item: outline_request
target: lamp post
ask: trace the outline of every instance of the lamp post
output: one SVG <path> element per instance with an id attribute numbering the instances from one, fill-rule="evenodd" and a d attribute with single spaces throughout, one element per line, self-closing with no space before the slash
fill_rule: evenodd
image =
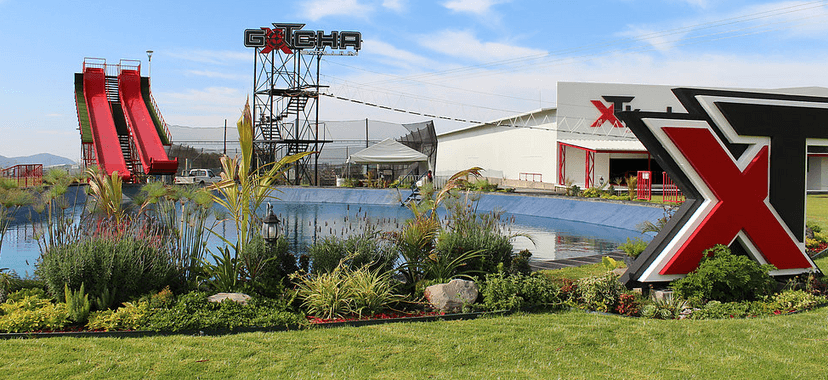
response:
<path id="1" fill-rule="evenodd" d="M 272 209 L 272 205 L 268 201 L 267 208 L 267 214 L 263 220 L 261 233 L 263 238 L 267 241 L 271 243 L 275 242 L 279 236 L 279 230 L 278 226 L 280 221 L 276 215 L 275 216 Z"/>
<path id="2" fill-rule="evenodd" d="M 147 50 L 146 52 L 148 57 L 149 67 L 148 78 L 151 78 L 151 59 L 153 52 L 153 50 Z"/>

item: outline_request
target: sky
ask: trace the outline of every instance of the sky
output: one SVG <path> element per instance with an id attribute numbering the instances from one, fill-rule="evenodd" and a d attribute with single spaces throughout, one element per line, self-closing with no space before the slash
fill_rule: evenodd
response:
<path id="1" fill-rule="evenodd" d="M 828 1 L 601 0 L 597 1 L 446 0 L 434 1 L 392 0 L 221 1 L 182 1 L 100 2 L 0 0 L 0 156 L 12 157 L 48 152 L 79 161 L 80 139 L 74 99 L 73 74 L 81 71 L 85 57 L 105 58 L 109 64 L 124 59 L 141 60 L 143 76 L 150 73 L 146 50 L 153 50 L 151 66 L 152 92 L 167 123 L 193 127 L 215 127 L 235 123 L 253 87 L 254 51 L 243 46 L 243 30 L 270 26 L 274 23 L 304 23 L 309 30 L 362 32 L 363 44 L 358 56 L 325 56 L 322 60 L 320 81 L 332 95 L 409 111 L 471 121 L 486 121 L 548 107 L 556 107 L 556 82 L 571 81 L 749 88 L 828 87 Z M 399 123 L 419 122 L 429 118 L 325 97 L 320 102 L 320 120 L 338 121 L 370 119 Z M 438 134 L 472 124 L 435 118 Z M 330 130 L 331 138 L 348 138 L 354 131 Z"/>

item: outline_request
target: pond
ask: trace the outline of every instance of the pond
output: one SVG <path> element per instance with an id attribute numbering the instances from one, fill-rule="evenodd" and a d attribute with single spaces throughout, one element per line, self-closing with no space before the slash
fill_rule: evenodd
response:
<path id="1" fill-rule="evenodd" d="M 282 220 L 282 232 L 288 240 L 292 252 L 300 254 L 306 251 L 308 245 L 327 236 L 341 237 L 360 232 L 369 221 L 381 231 L 393 231 L 402 226 L 407 219 L 411 218 L 411 212 L 406 208 L 395 205 L 353 205 L 333 203 L 290 203 L 272 202 L 275 214 Z M 512 241 L 516 251 L 527 249 L 531 251 L 533 260 L 548 260 L 579 257 L 612 252 L 628 238 L 639 237 L 648 241 L 652 237 L 636 231 L 558 219 L 537 217 L 506 213 L 502 216 L 507 233 L 518 235 Z M 34 237 L 34 226 L 23 218 L 18 218 L 18 222 L 12 224 L 8 230 L 0 252 L 0 268 L 9 268 L 24 277 L 32 275 L 40 250 Z M 231 222 L 216 222 L 215 232 L 235 242 L 235 230 Z M 215 252 L 215 248 L 224 244 L 217 236 L 210 235 L 207 246 Z M 79 215 L 82 211 L 82 205 L 66 210 Z M 263 215 L 265 210 L 260 210 L 259 215 Z M 213 219 L 207 224 L 212 225 Z"/>

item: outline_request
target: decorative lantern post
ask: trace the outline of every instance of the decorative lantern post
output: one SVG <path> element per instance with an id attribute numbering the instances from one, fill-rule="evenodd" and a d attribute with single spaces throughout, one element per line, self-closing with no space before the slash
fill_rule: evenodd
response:
<path id="1" fill-rule="evenodd" d="M 273 214 L 272 206 L 268 201 L 266 215 L 263 220 L 261 233 L 263 238 L 267 241 L 271 243 L 275 242 L 279 236 L 279 223 L 280 221 L 276 215 Z"/>

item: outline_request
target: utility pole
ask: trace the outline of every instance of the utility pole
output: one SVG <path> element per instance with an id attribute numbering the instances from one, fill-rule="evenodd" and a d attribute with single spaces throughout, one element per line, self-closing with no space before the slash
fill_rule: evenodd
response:
<path id="1" fill-rule="evenodd" d="M 224 142 L 223 153 L 226 157 L 227 153 L 227 119 L 225 119 L 224 126 Z"/>

